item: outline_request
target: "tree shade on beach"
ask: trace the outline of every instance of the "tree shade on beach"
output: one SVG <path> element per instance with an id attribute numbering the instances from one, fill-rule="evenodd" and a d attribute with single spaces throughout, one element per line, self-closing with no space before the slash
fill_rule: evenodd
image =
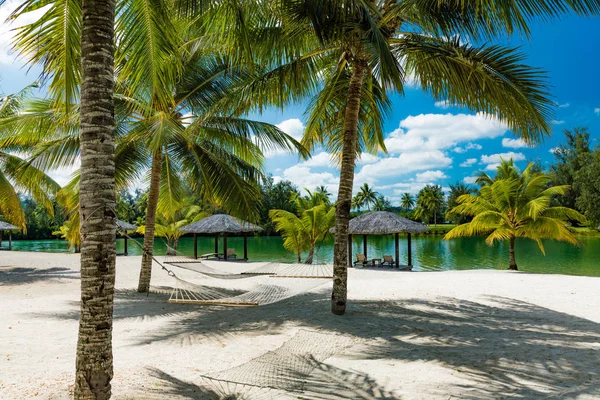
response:
<path id="1" fill-rule="evenodd" d="M 457 198 L 458 205 L 451 210 L 451 213 L 474 218 L 470 222 L 457 226 L 445 235 L 445 240 L 463 236 L 487 235 L 486 243 L 491 246 L 496 241 L 509 240 L 509 270 L 518 270 L 515 255 L 515 238 L 525 238 L 533 240 L 538 244 L 540 250 L 545 253 L 541 239 L 553 239 L 579 245 L 579 241 L 569 229 L 567 221 L 572 220 L 584 222 L 586 218 L 575 210 L 565 207 L 551 205 L 553 198 L 567 194 L 570 186 L 550 186 L 551 176 L 533 172 L 534 163 L 530 163 L 523 173 L 519 172 L 512 160 L 503 160 L 493 179 L 483 172 L 476 181 L 481 185 L 478 195 L 465 194 Z"/>

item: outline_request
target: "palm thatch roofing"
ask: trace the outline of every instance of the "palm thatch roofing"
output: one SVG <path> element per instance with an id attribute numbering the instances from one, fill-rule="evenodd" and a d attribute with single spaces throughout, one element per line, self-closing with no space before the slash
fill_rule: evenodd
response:
<path id="1" fill-rule="evenodd" d="M 394 213 L 386 211 L 373 211 L 361 215 L 350 220 L 348 234 L 378 235 L 382 235 L 400 233 L 422 233 L 430 230 L 427 226 L 400 216 Z"/>
<path id="2" fill-rule="evenodd" d="M 219 233 L 233 233 L 254 232 L 264 230 L 261 227 L 225 214 L 216 214 L 218 215 L 213 215 L 196 222 L 180 228 L 180 231 L 188 233 L 216 234 Z"/>
<path id="3" fill-rule="evenodd" d="M 18 230 L 20 229 L 16 226 L 3 221 L 0 221 L 0 231 L 9 231 Z"/>
<path id="4" fill-rule="evenodd" d="M 137 229 L 138 227 L 137 226 L 121 220 L 117 219 L 117 228 L 122 231 L 138 230 Z"/>

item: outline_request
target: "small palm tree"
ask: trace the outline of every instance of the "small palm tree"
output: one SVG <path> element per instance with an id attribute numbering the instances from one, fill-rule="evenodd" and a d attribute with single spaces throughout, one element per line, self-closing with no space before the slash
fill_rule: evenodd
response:
<path id="1" fill-rule="evenodd" d="M 376 200 L 373 206 L 373 210 L 376 211 L 386 211 L 390 209 L 391 208 L 391 204 L 389 200 L 384 197 L 383 195 L 378 195 L 380 196 L 377 196 Z"/>
<path id="2" fill-rule="evenodd" d="M 409 211 L 410 210 L 414 207 L 415 203 L 414 198 L 410 193 L 406 192 L 404 193 L 403 193 L 401 197 L 401 201 L 400 205 L 405 211 Z"/>
<path id="3" fill-rule="evenodd" d="M 530 163 L 521 174 L 511 161 L 503 160 L 494 179 L 484 173 L 476 180 L 481 186 L 478 195 L 465 194 L 457 198 L 458 205 L 452 209 L 452 213 L 473 218 L 471 222 L 457 226 L 445 235 L 444 239 L 449 239 L 466 236 L 487 235 L 486 243 L 491 246 L 496 241 L 509 240 L 509 270 L 518 270 L 515 258 L 515 239 L 519 237 L 535 240 L 543 254 L 545 254 L 542 239 L 551 239 L 579 245 L 579 242 L 568 227 L 567 220 L 584 221 L 585 217 L 575 210 L 565 207 L 554 207 L 550 204 L 555 196 L 564 196 L 568 191 L 570 186 L 550 186 L 551 178 L 548 174 L 533 173 L 534 163 Z"/>
<path id="4" fill-rule="evenodd" d="M 284 240 L 284 246 L 287 250 L 292 251 L 296 254 L 298 262 L 302 262 L 301 256 L 303 251 L 309 251 L 304 263 L 312 264 L 316 248 L 321 241 L 331 235 L 329 230 L 333 227 L 335 216 L 335 208 L 331 207 L 326 204 L 321 204 L 305 210 L 299 215 L 283 210 L 272 210 L 268 213 L 275 225 L 278 232 L 281 232 Z"/>
<path id="5" fill-rule="evenodd" d="M 430 220 L 433 215 L 434 221 L 434 225 L 437 225 L 437 215 L 444 205 L 444 194 L 441 187 L 438 185 L 426 185 L 419 193 L 417 197 L 417 207 L 415 210 L 415 215 L 419 218 Z"/>
<path id="6" fill-rule="evenodd" d="M 365 203 L 364 204 L 364 199 L 361 193 L 357 193 L 356 195 L 352 197 L 351 206 L 352 209 L 356 209 L 359 213 L 360 212 Z"/>
<path id="7" fill-rule="evenodd" d="M 377 200 L 377 192 L 376 192 L 366 183 L 364 183 L 362 187 L 360 189 L 359 193 L 364 205 L 366 205 L 369 211 L 371 210 L 371 206 L 375 204 Z"/>

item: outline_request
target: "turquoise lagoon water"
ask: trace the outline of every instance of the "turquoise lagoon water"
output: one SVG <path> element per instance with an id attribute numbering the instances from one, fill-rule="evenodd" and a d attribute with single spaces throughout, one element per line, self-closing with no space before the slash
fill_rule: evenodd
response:
<path id="1" fill-rule="evenodd" d="M 508 243 L 501 243 L 491 247 L 486 245 L 483 238 L 462 238 L 444 242 L 440 236 L 415 236 L 413 240 L 413 260 L 414 270 L 419 271 L 488 269 L 506 269 L 508 264 Z M 592 276 L 600 276 L 600 237 L 581 237 L 582 247 L 551 241 L 544 242 L 546 253 L 545 257 L 539 250 L 536 243 L 526 240 L 517 240 L 516 249 L 517 262 L 520 270 L 538 273 L 553 273 Z M 294 262 L 296 257 L 283 249 L 281 237 L 248 237 L 248 256 L 251 261 L 275 261 Z M 68 244 L 61 240 L 28 240 L 26 241 L 13 241 L 13 250 L 20 251 L 68 252 Z M 394 236 L 368 236 L 368 258 L 374 258 L 386 254 L 394 255 Z M 333 258 L 333 241 L 322 243 L 316 257 L 318 262 L 331 263 Z M 214 252 L 214 237 L 198 237 L 198 254 Z M 193 255 L 193 237 L 180 238 L 178 252 L 183 255 Z M 243 239 L 239 237 L 228 237 L 228 247 L 234 247 L 239 257 L 243 254 Z M 400 237 L 400 259 L 402 264 L 407 264 L 406 237 Z M 158 238 L 155 242 L 155 255 L 165 255 L 166 247 L 162 239 Z M 353 254 L 362 253 L 362 238 L 354 237 Z M 130 255 L 141 255 L 140 248 L 129 240 L 128 249 Z M 123 252 L 123 239 L 117 239 L 117 252 Z M 0 257 L 10 256 L 5 252 L 0 252 Z M 222 239 L 219 244 L 222 251 Z M 140 244 L 142 239 L 136 239 Z"/>

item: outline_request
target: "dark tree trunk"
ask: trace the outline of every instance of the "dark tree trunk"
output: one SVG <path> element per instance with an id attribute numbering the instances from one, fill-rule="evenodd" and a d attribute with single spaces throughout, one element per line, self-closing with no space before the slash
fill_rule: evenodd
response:
<path id="1" fill-rule="evenodd" d="M 154 238 L 156 218 L 157 207 L 160 189 L 160 182 L 162 162 L 162 154 L 158 153 L 153 155 L 152 161 L 150 186 L 147 200 L 146 221 L 143 246 L 143 253 L 138 288 L 138 292 L 145 293 L 149 291 L 151 278 Z M 167 248 L 167 252 L 171 251 Z"/>
<path id="2" fill-rule="evenodd" d="M 356 62 L 353 69 L 348 91 L 344 122 L 344 133 L 338 197 L 336 204 L 335 238 L 334 249 L 334 278 L 331 302 L 332 312 L 337 315 L 343 315 L 346 309 L 347 293 L 347 273 L 348 255 L 347 251 L 348 237 L 348 232 L 354 180 L 354 174 L 358 136 L 358 119 L 360 107 L 362 83 L 366 66 L 363 62 Z"/>
<path id="3" fill-rule="evenodd" d="M 515 244 L 515 237 L 511 237 L 510 239 L 509 246 L 509 270 L 518 270 L 517 264 L 515 258 L 514 250 Z"/>
<path id="4" fill-rule="evenodd" d="M 113 373 L 112 334 L 116 247 L 115 179 L 114 108 L 113 101 L 114 71 L 114 22 L 115 0 L 82 0 L 81 62 L 82 74 L 80 112 L 80 135 L 81 157 L 80 183 L 81 283 L 81 300 L 74 394 L 75 399 L 86 399 L 104 400 L 110 398 Z"/>

